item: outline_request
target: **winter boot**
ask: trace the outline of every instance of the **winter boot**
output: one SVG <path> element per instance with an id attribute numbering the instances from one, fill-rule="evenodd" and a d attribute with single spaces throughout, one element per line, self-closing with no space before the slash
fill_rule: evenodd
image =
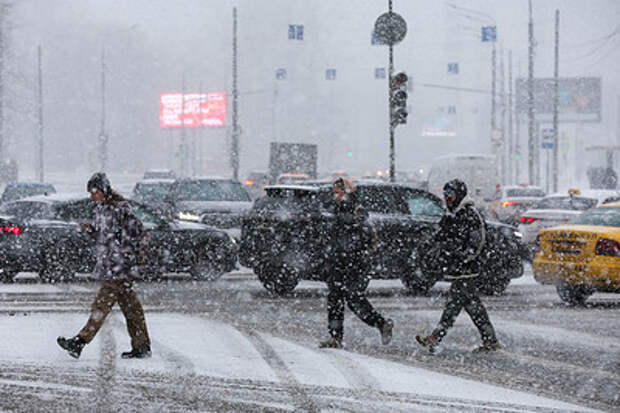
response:
<path id="1" fill-rule="evenodd" d="M 394 323 L 392 319 L 386 319 L 385 321 L 379 330 L 380 330 L 382 343 L 383 345 L 387 345 L 391 342 L 393 330 Z"/>
<path id="2" fill-rule="evenodd" d="M 428 348 L 429 352 L 432 354 L 434 354 L 439 343 L 438 342 L 437 338 L 431 334 L 425 337 L 419 336 L 421 335 L 416 335 L 416 341 L 422 346 Z"/>
<path id="3" fill-rule="evenodd" d="M 334 337 L 331 337 L 331 338 L 325 341 L 320 342 L 319 344 L 319 348 L 329 348 L 342 349 L 343 345 L 342 340 Z"/>
<path id="4" fill-rule="evenodd" d="M 497 340 L 493 341 L 483 341 L 483 344 L 472 351 L 474 353 L 487 353 L 495 351 L 501 349 L 501 346 Z"/>
<path id="5" fill-rule="evenodd" d="M 75 358 L 79 358 L 84 347 L 86 343 L 81 337 L 77 336 L 71 338 L 59 337 L 57 338 L 57 342 L 60 347 L 67 351 L 70 356 Z"/>
<path id="6" fill-rule="evenodd" d="M 121 353 L 121 358 L 126 359 L 130 359 L 135 358 L 139 359 L 150 358 L 152 354 L 151 355 L 151 351 L 150 346 L 146 346 L 138 349 L 133 349 L 130 351 Z"/>

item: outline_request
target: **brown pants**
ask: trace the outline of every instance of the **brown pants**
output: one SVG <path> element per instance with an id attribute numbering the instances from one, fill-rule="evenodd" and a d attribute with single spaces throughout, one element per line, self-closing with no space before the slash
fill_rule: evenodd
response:
<path id="1" fill-rule="evenodd" d="M 113 281 L 103 281 L 91 308 L 91 314 L 86 324 L 78 334 L 87 344 L 93 339 L 103 324 L 107 315 L 117 301 L 126 320 L 128 332 L 130 336 L 132 349 L 139 349 L 151 346 L 146 324 L 143 308 L 133 289 L 132 281 L 115 280 Z"/>

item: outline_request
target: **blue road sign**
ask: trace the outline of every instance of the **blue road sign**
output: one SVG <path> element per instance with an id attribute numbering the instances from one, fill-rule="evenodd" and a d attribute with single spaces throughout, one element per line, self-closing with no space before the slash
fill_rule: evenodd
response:
<path id="1" fill-rule="evenodd" d="M 375 68 L 375 78 L 378 79 L 385 79 L 386 77 L 386 69 L 384 68 Z"/>
<path id="2" fill-rule="evenodd" d="M 453 63 L 448 63 L 448 74 L 458 74 L 459 72 L 459 64 L 456 62 L 451 62 Z"/>
<path id="3" fill-rule="evenodd" d="M 481 29 L 481 38 L 482 42 L 495 42 L 497 39 L 497 30 L 496 26 L 483 26 Z"/>
<path id="4" fill-rule="evenodd" d="M 294 25 L 288 25 L 288 39 L 290 40 L 294 40 L 296 36 L 296 26 Z"/>
<path id="5" fill-rule="evenodd" d="M 374 29 L 371 33 L 371 45 L 382 45 L 382 44 L 377 38 L 375 34 Z"/>
<path id="6" fill-rule="evenodd" d="M 288 25 L 288 39 L 291 40 L 303 40 L 304 34 L 304 25 L 290 25 L 292 24 Z"/>
<path id="7" fill-rule="evenodd" d="M 330 69 L 326 69 L 325 76 L 326 80 L 336 80 L 336 69 L 332 68 L 328 68 Z"/>
<path id="8" fill-rule="evenodd" d="M 541 145 L 542 149 L 553 149 L 554 147 L 554 142 L 542 142 Z"/>

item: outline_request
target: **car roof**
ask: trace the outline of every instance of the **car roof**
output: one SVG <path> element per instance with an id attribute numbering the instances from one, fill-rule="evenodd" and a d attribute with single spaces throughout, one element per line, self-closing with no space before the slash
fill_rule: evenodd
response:
<path id="1" fill-rule="evenodd" d="M 152 179 L 144 179 L 136 182 L 136 184 L 160 184 L 162 183 L 167 184 L 171 184 L 175 181 L 174 179 L 164 178 L 154 178 Z"/>
<path id="2" fill-rule="evenodd" d="M 193 177 L 188 177 L 178 178 L 174 181 L 182 182 L 181 181 L 185 182 L 190 181 L 214 180 L 221 181 L 230 181 L 239 182 L 234 179 L 230 177 L 218 176 L 195 176 Z"/>
<path id="3" fill-rule="evenodd" d="M 43 187 L 52 187 L 54 186 L 50 183 L 34 182 L 9 182 L 11 183 L 7 183 L 6 187 L 13 186 L 17 186 L 36 187 L 40 186 Z"/>

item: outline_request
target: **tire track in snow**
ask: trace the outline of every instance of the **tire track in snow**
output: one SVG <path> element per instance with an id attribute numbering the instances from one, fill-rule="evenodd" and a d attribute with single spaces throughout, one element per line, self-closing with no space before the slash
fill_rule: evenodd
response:
<path id="1" fill-rule="evenodd" d="M 306 391 L 303 385 L 298 382 L 293 373 L 286 364 L 280 357 L 272 346 L 263 339 L 258 333 L 248 330 L 242 331 L 266 362 L 273 370 L 281 381 L 281 383 L 288 391 L 296 408 L 303 411 L 315 412 L 319 412 L 320 410 L 315 402 Z"/>

